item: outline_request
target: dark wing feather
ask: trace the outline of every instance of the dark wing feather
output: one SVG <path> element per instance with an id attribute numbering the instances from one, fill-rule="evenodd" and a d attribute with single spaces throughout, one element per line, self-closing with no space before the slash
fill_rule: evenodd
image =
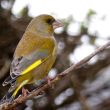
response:
<path id="1" fill-rule="evenodd" d="M 34 62 L 40 59 L 42 59 L 42 60 L 48 57 L 49 55 L 49 53 L 47 49 L 44 50 L 44 49 L 40 50 L 39 50 L 31 53 L 31 54 L 24 57 L 22 56 L 18 58 L 14 58 L 12 62 L 10 72 L 10 76 L 3 82 L 3 86 L 5 86 L 10 83 L 12 84 L 12 83 L 17 77 L 21 75 L 21 72 L 25 70 L 27 68 Z"/>
<path id="2" fill-rule="evenodd" d="M 16 59 L 16 58 L 13 60 L 12 65 L 10 70 L 10 74 L 12 78 L 13 79 L 20 75 L 20 73 L 24 70 L 34 62 L 40 59 L 45 59 L 48 55 L 48 50 L 44 49 L 46 50 L 39 50 L 31 53 L 31 54 L 24 57 L 22 55 L 21 57 Z"/>

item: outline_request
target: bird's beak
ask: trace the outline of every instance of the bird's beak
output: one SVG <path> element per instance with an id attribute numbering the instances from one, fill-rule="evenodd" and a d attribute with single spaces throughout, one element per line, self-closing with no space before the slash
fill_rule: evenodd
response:
<path id="1" fill-rule="evenodd" d="M 54 21 L 52 25 L 53 27 L 53 29 L 60 28 L 58 27 L 63 27 L 63 23 L 62 25 L 61 21 L 57 20 L 58 21 Z"/>

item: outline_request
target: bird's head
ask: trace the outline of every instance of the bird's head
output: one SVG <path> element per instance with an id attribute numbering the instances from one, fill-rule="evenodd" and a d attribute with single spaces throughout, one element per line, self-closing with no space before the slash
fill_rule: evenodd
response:
<path id="1" fill-rule="evenodd" d="M 48 15 L 42 14 L 44 15 L 40 15 L 36 17 L 32 20 L 27 28 L 27 30 L 33 31 L 34 32 L 42 36 L 42 35 L 45 36 L 52 36 L 54 32 L 54 29 L 58 28 L 63 26 L 62 23 L 56 20 L 55 19 L 55 18 L 49 15 Z"/>

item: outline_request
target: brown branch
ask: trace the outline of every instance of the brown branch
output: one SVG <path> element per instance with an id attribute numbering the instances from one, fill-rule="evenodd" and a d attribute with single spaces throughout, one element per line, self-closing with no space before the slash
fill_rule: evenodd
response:
<path id="1" fill-rule="evenodd" d="M 72 71 L 77 69 L 84 65 L 86 63 L 93 57 L 97 54 L 105 50 L 110 46 L 110 42 L 107 43 L 94 51 L 94 52 L 89 55 L 77 63 L 68 68 L 61 73 L 56 76 L 56 77 L 49 82 L 52 84 L 61 79 L 62 79 L 63 76 L 65 76 Z M 26 100 L 38 95 L 47 88 L 49 88 L 49 86 L 47 82 L 40 87 L 33 91 L 28 95 L 25 97 L 21 96 L 14 100 L 12 104 L 11 102 L 11 104 L 7 102 L 0 105 L 0 110 L 12 110 L 12 108 L 13 108 L 19 104 L 25 101 L 26 101 Z"/>

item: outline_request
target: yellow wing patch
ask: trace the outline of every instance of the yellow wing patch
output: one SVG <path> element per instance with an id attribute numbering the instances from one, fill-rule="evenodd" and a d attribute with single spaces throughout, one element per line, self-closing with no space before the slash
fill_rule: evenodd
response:
<path id="1" fill-rule="evenodd" d="M 14 96 L 15 97 L 18 92 L 23 86 L 29 82 L 29 79 L 25 80 L 17 87 L 17 88 L 14 92 L 12 96 Z"/>
<path id="2" fill-rule="evenodd" d="M 22 75 L 26 74 L 27 73 L 33 69 L 38 66 L 42 63 L 42 60 L 41 59 L 34 62 L 34 63 L 24 70 L 21 74 Z"/>

